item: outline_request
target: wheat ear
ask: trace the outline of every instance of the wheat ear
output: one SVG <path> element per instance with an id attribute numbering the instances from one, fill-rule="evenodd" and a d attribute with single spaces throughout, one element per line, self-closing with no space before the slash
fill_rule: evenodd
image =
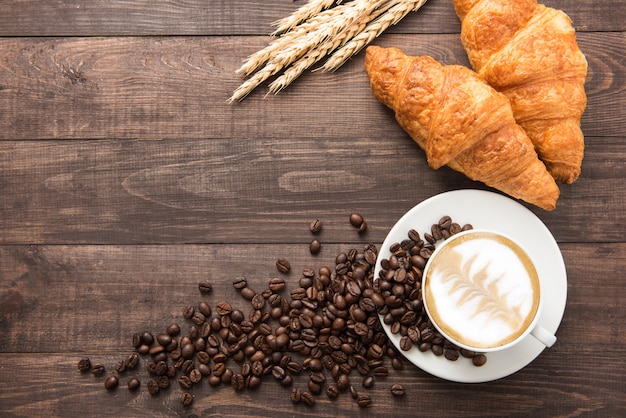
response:
<path id="1" fill-rule="evenodd" d="M 334 5 L 341 3 L 341 0 L 309 0 L 308 2 L 299 8 L 290 15 L 286 17 L 273 22 L 272 25 L 277 27 L 273 34 L 276 35 L 280 33 L 286 32 L 291 30 L 308 19 L 317 15 L 324 10 L 328 9 Z"/>
<path id="2" fill-rule="evenodd" d="M 372 14 L 373 10 L 388 0 L 379 0 L 375 1 L 367 0 L 356 0 L 353 2 L 345 5 L 346 7 L 342 15 L 342 25 L 344 29 L 339 31 L 336 36 L 325 38 L 319 45 L 309 49 L 303 57 L 294 62 L 292 66 L 285 70 L 284 74 L 271 83 L 269 87 L 270 93 L 277 93 L 289 85 L 307 69 L 353 37 L 357 33 L 363 30 Z"/>
<path id="3" fill-rule="evenodd" d="M 232 96 L 227 100 L 230 102 L 239 101 L 243 99 L 251 92 L 260 84 L 272 76 L 278 73 L 284 67 L 270 63 L 261 70 L 256 73 L 250 78 L 243 83 L 234 91 Z"/>
<path id="4" fill-rule="evenodd" d="M 251 74 L 272 59 L 273 61 L 278 54 L 283 54 L 283 60 L 296 46 L 311 45 L 315 37 L 318 44 L 321 37 L 334 35 L 329 29 L 332 26 L 338 27 L 340 25 L 337 21 L 343 11 L 344 6 L 340 6 L 332 9 L 326 10 L 314 16 L 302 23 L 292 30 L 281 35 L 273 40 L 268 46 L 249 56 L 241 67 L 235 72 L 247 75 Z M 296 58 L 290 60 L 294 62 Z"/>
<path id="5" fill-rule="evenodd" d="M 389 27 L 396 24 L 412 11 L 416 11 L 426 3 L 426 0 L 397 0 L 386 12 L 378 17 L 365 27 L 365 29 L 340 48 L 336 50 L 323 66 L 315 70 L 330 71 L 334 71 L 340 67 L 351 57 L 358 53 L 364 47 L 369 44 Z"/>

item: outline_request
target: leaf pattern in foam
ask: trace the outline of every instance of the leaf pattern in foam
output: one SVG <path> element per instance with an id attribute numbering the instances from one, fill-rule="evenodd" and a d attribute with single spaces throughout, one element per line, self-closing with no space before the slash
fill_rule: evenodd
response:
<path id="1" fill-rule="evenodd" d="M 472 269 L 478 256 L 474 255 L 464 262 L 462 254 L 457 251 L 451 251 L 449 261 L 446 268 L 442 269 L 442 283 L 450 283 L 448 294 L 452 296 L 455 292 L 460 292 L 457 299 L 457 306 L 461 306 L 473 300 L 478 299 L 478 304 L 471 316 L 473 317 L 481 313 L 487 313 L 489 318 L 493 320 L 500 320 L 508 324 L 513 329 L 517 329 L 522 324 L 522 317 L 520 313 L 520 306 L 513 306 L 508 303 L 506 291 L 501 294 L 497 284 L 503 277 L 504 273 L 490 279 L 489 262 L 472 273 Z"/>

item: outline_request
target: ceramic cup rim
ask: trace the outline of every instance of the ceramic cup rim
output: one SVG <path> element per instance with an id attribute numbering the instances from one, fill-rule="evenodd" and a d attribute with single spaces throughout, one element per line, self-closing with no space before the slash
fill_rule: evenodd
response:
<path id="1" fill-rule="evenodd" d="M 427 292 L 427 283 L 429 270 L 432 264 L 431 260 L 435 259 L 442 249 L 447 246 L 452 242 L 466 235 L 472 235 L 480 233 L 487 233 L 497 235 L 506 238 L 519 247 L 526 255 L 531 262 L 533 268 L 536 272 L 539 284 L 539 300 L 537 309 L 532 320 L 526 328 L 517 338 L 502 345 L 491 347 L 476 347 L 463 343 L 452 337 L 439 326 L 431 314 L 429 309 L 426 295 L 423 295 L 422 300 L 428 317 L 435 328 L 448 340 L 461 348 L 476 352 L 493 352 L 503 350 L 511 347 L 517 344 L 526 338 L 538 325 L 543 306 L 543 296 L 541 290 L 541 277 L 535 261 L 524 245 L 509 235 L 496 230 L 485 228 L 475 228 L 469 230 L 463 231 L 453 235 L 438 245 L 428 259 L 423 271 L 423 280 L 422 291 Z"/>

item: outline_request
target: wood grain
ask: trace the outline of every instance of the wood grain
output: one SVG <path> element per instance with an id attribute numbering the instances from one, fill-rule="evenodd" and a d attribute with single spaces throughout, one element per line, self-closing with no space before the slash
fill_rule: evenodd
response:
<path id="1" fill-rule="evenodd" d="M 28 243 L 77 243 L 112 244 L 156 243 L 287 242 L 307 243 L 311 239 L 307 224 L 316 217 L 333 223 L 320 237 L 325 242 L 340 242 L 354 233 L 347 220 L 350 211 L 361 211 L 369 223 L 368 238 L 379 244 L 400 216 L 419 202 L 442 191 L 463 188 L 485 188 L 481 183 L 473 182 L 446 167 L 436 171 L 427 166 L 423 152 L 401 132 L 395 130 L 370 139 L 354 137 L 327 139 L 230 139 L 143 141 L 0 141 L 0 172 L 3 198 L 1 242 L 8 244 Z M 614 194 L 626 177 L 626 149 L 623 141 L 611 138 L 590 138 L 581 178 L 573 185 L 561 185 L 562 193 L 555 212 L 546 212 L 528 205 L 548 225 L 560 242 L 623 242 L 623 231 L 613 225 L 625 224 L 624 196 Z M 590 214 L 608 212 L 614 215 L 609 218 Z"/>
<path id="2" fill-rule="evenodd" d="M 162 332 L 172 322 L 187 323 L 182 317 L 183 308 L 204 299 L 214 304 L 220 300 L 226 300 L 247 314 L 250 304 L 240 297 L 232 285 L 232 279 L 241 276 L 247 277 L 251 287 L 261 292 L 271 277 L 286 277 L 288 289 L 295 288 L 304 268 L 334 267 L 335 255 L 353 248 L 361 250 L 369 240 L 357 237 L 352 243 L 328 244 L 320 255 L 312 257 L 306 244 L 141 245 L 78 245 L 0 246 L 0 273 L 5 285 L 0 291 L 0 325 L 3 337 L 0 341 L 0 352 L 71 353 L 75 350 L 98 352 L 129 350 L 132 334 L 143 331 Z M 574 356 L 595 350 L 622 354 L 626 343 L 626 336 L 621 331 L 621 320 L 626 314 L 621 281 L 605 279 L 626 267 L 626 243 L 614 244 L 599 244 L 591 248 L 583 244 L 561 244 L 568 275 L 568 302 L 563 324 L 558 333 L 559 343 L 549 355 L 556 359 L 561 355 Z M 288 276 L 277 273 L 275 261 L 284 256 L 292 265 L 292 271 Z M 214 289 L 209 297 L 202 296 L 196 287 L 203 279 L 213 283 Z M 50 313 L 54 313 L 55 321 L 45 320 Z M 65 332 L 78 329 L 82 332 Z"/>
<path id="3" fill-rule="evenodd" d="M 514 375 L 488 383 L 469 385 L 447 382 L 408 365 L 377 381 L 371 392 L 374 407 L 362 411 L 346 392 L 333 402 L 321 395 L 313 409 L 290 403 L 288 391 L 269 379 L 258 390 L 235 393 L 231 387 L 211 388 L 205 382 L 193 390 L 194 406 L 182 408 L 177 384 L 155 398 L 143 388 L 135 395 L 122 386 L 112 393 L 105 391 L 102 379 L 77 372 L 77 361 L 86 355 L 110 369 L 131 351 L 130 338 L 137 331 L 159 332 L 173 321 L 189 327 L 182 317 L 182 307 L 202 300 L 230 300 L 242 309 L 248 306 L 232 286 L 232 278 L 243 275 L 259 290 L 276 273 L 275 259 L 285 256 L 293 266 L 287 282 L 294 287 L 303 268 L 333 265 L 336 254 L 371 242 L 379 246 L 400 215 L 428 197 L 449 190 L 486 187 L 448 169 L 430 170 L 422 152 L 394 122 L 393 114 L 372 98 L 360 53 L 334 73 L 306 73 L 280 95 L 266 97 L 267 82 L 241 103 L 227 104 L 228 97 L 244 79 L 234 72 L 248 55 L 269 44 L 271 23 L 299 7 L 305 0 L 47 1 L 0 1 L 0 416 L 5 417 L 331 416 L 626 416 L 626 337 L 623 332 L 626 296 L 622 272 L 626 270 L 626 160 L 625 93 L 626 3 L 622 1 L 545 0 L 546 5 L 563 9 L 571 18 L 590 67 L 586 84 L 588 105 L 582 121 L 587 147 L 581 176 L 575 184 L 562 187 L 557 209 L 552 213 L 529 207 L 553 233 L 562 251 L 568 275 L 567 304 L 556 345 Z M 375 45 L 400 47 L 412 55 L 428 54 L 447 64 L 469 64 L 459 41 L 460 26 L 451 1 L 431 0 L 417 13 L 413 13 L 376 40 Z M 322 219 L 321 254 L 309 254 L 310 220 Z M 347 220 L 351 211 L 360 211 L 368 223 L 368 232 L 360 236 Z M 405 384 L 408 396 L 394 400 L 388 386 L 397 382 Z M 207 278 L 215 285 L 211 296 L 201 296 L 196 285 Z M 307 375 L 296 378 L 296 386 L 305 387 Z M 145 360 L 137 374 L 146 379 Z"/>
<path id="4" fill-rule="evenodd" d="M 30 0 L 17 2 L 3 2 L 0 6 L 0 36 L 34 36 L 151 35 L 265 35 L 273 30 L 271 23 L 289 14 L 301 5 L 303 1 L 283 0 L 213 0 L 209 3 L 203 0 L 169 1 L 154 2 L 147 0 L 113 0 L 96 2 L 85 0 L 75 0 L 71 2 L 39 2 Z M 583 2 L 572 0 L 545 0 L 544 4 L 564 10 L 570 17 L 578 31 L 624 31 L 624 21 L 614 16 L 624 16 L 624 3 L 619 0 L 611 0 L 599 2 Z M 412 13 L 389 31 L 401 33 L 445 33 L 458 32 L 460 26 L 451 1 L 429 0 L 418 13 Z"/>
<path id="5" fill-rule="evenodd" d="M 266 85 L 261 86 L 242 103 L 230 104 L 226 101 L 243 79 L 234 72 L 245 57 L 267 44 L 266 39 L 257 37 L 118 37 L 112 38 L 28 38 L 24 39 L 0 38 L 0 109 L 4 110 L 0 123 L 0 139 L 106 139 L 241 138 L 281 138 L 286 128 L 298 129 L 300 136 L 322 138 L 354 136 L 377 137 L 395 127 L 386 110 L 372 98 L 360 54 L 335 73 L 306 73 L 283 93 L 266 98 Z M 624 107 L 626 76 L 624 61 L 619 59 L 626 45 L 625 34 L 583 33 L 579 35 L 581 48 L 588 58 L 590 69 L 586 86 L 589 105 L 581 123 L 586 136 L 625 136 L 626 128 L 613 109 Z M 427 35 L 388 35 L 376 41 L 377 45 L 398 47 L 413 55 L 428 54 L 447 64 L 468 64 L 457 34 Z M 303 122 L 299 113 L 290 109 L 307 109 L 306 129 L 301 129 Z M 234 124 L 233 120 L 246 122 Z"/>
<path id="6" fill-rule="evenodd" d="M 110 368 L 131 352 L 130 337 L 137 332 L 162 332 L 172 322 L 180 323 L 185 333 L 188 322 L 181 317 L 184 306 L 206 300 L 214 304 L 225 299 L 246 313 L 249 303 L 237 295 L 231 283 L 234 277 L 246 275 L 252 288 L 263 289 L 269 278 L 277 276 L 273 261 L 279 257 L 288 257 L 294 268 L 288 279 L 288 288 L 295 286 L 301 267 L 319 268 L 335 259 L 327 253 L 317 258 L 307 254 L 304 245 L 124 246 L 71 246 L 0 247 L 0 276 L 10 278 L 13 287 L 0 291 L 0 325 L 3 366 L 0 370 L 1 415 L 38 415 L 48 410 L 68 417 L 84 407 L 87 414 L 137 416 L 148 413 L 155 416 L 184 413 L 177 401 L 179 390 L 174 384 L 170 390 L 153 399 L 143 390 L 135 396 L 121 386 L 113 395 L 103 390 L 103 380 L 76 371 L 77 360 L 85 356 Z M 623 377 L 625 337 L 621 331 L 621 320 L 626 314 L 626 308 L 620 301 L 621 282 L 603 279 L 626 268 L 626 247 L 622 244 L 598 245 L 590 255 L 588 245 L 572 244 L 562 245 L 569 276 L 568 304 L 555 346 L 513 377 L 482 385 L 464 385 L 442 381 L 408 365 L 401 371 L 392 371 L 389 377 L 378 381 L 371 393 L 375 403 L 373 410 L 392 408 L 399 415 L 429 416 L 434 409 L 445 415 L 476 416 L 484 407 L 497 414 L 576 413 L 580 411 L 612 415 L 624 408 Z M 229 386 L 213 390 L 205 382 L 192 391 L 196 397 L 195 409 L 205 415 L 245 416 L 255 411 L 255 417 L 306 412 L 291 405 L 286 391 L 269 377 L 259 390 L 236 395 Z M 321 395 L 314 410 L 330 416 L 358 414 L 358 409 L 346 393 L 332 403 Z M 388 392 L 389 384 L 404 383 L 410 396 L 397 401 Z M 214 285 L 211 296 L 201 296 L 197 289 L 197 283 L 209 277 Z M 122 382 L 135 375 L 148 379 L 143 368 L 122 375 Z M 355 244 L 332 246 L 333 254 L 359 247 Z M 300 375 L 295 385 L 305 385 L 305 377 Z M 270 404 L 261 401 L 268 396 L 275 400 Z M 555 381 L 559 384 L 546 386 L 545 381 Z M 589 377 L 583 381 L 579 379 L 581 373 Z M 45 319 L 52 313 L 55 321 Z"/>

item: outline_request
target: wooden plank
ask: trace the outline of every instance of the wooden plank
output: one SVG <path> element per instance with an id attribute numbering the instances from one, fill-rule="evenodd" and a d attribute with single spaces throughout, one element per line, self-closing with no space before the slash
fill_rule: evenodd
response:
<path id="1" fill-rule="evenodd" d="M 354 249 L 361 250 L 368 240 L 360 239 L 340 244 L 329 244 L 320 256 L 311 256 L 305 244 L 207 245 L 135 245 L 129 246 L 105 245 L 0 246 L 0 333 L 0 352 L 47 352 L 70 353 L 78 351 L 106 352 L 130 350 L 132 334 L 146 330 L 155 333 L 163 332 L 170 323 L 178 322 L 185 331 L 190 322 L 184 320 L 182 314 L 185 307 L 207 299 L 213 306 L 223 299 L 247 314 L 251 304 L 238 295 L 232 284 L 233 278 L 247 276 L 250 287 L 260 292 L 265 289 L 270 278 L 281 276 L 287 279 L 287 292 L 295 288 L 305 268 L 333 267 L 336 254 Z M 598 350 L 622 355 L 621 364 L 625 362 L 626 336 L 622 331 L 621 319 L 626 315 L 626 296 L 620 291 L 621 281 L 607 279 L 626 268 L 626 243 L 610 244 L 560 244 L 568 274 L 568 302 L 563 322 L 557 333 L 560 343 L 545 355 L 557 362 L 561 357 L 576 356 L 581 351 Z M 274 264 L 280 256 L 290 261 L 293 270 L 287 276 L 278 273 Z M 197 286 L 202 279 L 213 282 L 213 293 L 209 296 L 200 295 Z"/>
<path id="2" fill-rule="evenodd" d="M 307 224 L 316 217 L 328 223 L 320 238 L 324 242 L 341 242 L 356 233 L 347 221 L 350 211 L 361 211 L 368 221 L 368 239 L 380 243 L 398 218 L 416 204 L 431 196 L 448 190 L 485 187 L 447 168 L 434 171 L 427 166 L 423 152 L 398 128 L 370 138 L 355 137 L 320 139 L 289 137 L 274 139 L 259 138 L 150 141 L 0 141 L 0 170 L 2 201 L 0 242 L 8 244 L 39 243 L 237 243 L 278 242 L 308 243 L 311 239 Z M 529 206 L 548 226 L 560 242 L 623 241 L 623 230 L 614 226 L 626 223 L 624 195 L 614 191 L 622 189 L 626 171 L 626 146 L 620 138 L 590 138 L 581 178 L 572 185 L 563 185 L 557 210 L 549 212 Z"/>
<path id="3" fill-rule="evenodd" d="M 114 364 L 120 357 L 114 354 L 101 354 L 88 352 L 67 354 L 3 354 L 3 366 L 0 370 L 0 414 L 6 417 L 29 416 L 64 417 L 87 416 L 161 417 L 170 416 L 214 416 L 235 417 L 248 416 L 263 417 L 316 415 L 325 417 L 340 416 L 355 416 L 362 412 L 348 393 L 341 393 L 337 399 L 331 401 L 323 394 L 317 397 L 315 406 L 293 405 L 289 399 L 289 388 L 283 388 L 270 377 L 266 377 L 258 389 L 237 393 L 228 384 L 213 389 L 204 381 L 192 391 L 195 399 L 191 407 L 183 409 L 178 398 L 181 392 L 176 382 L 157 396 L 149 396 L 144 386 L 136 393 L 129 392 L 125 385 L 132 374 L 122 377 L 120 387 L 112 393 L 105 391 L 102 378 L 80 374 L 76 369 L 77 360 L 86 354 L 106 364 Z M 367 417 L 388 417 L 391 410 L 394 417 L 432 417 L 434 413 L 441 416 L 478 416 L 487 409 L 490 414 L 501 416 L 516 414 L 523 416 L 554 416 L 563 413 L 574 416 L 583 412 L 590 415 L 609 416 L 621 416 L 626 405 L 623 395 L 624 383 L 618 367 L 624 365 L 620 358 L 603 355 L 586 356 L 582 353 L 568 358 L 576 364 L 566 363 L 567 359 L 541 356 L 531 365 L 514 375 L 499 381 L 476 385 L 453 383 L 434 378 L 409 365 L 385 379 L 378 379 L 372 389 L 362 389 L 360 382 L 355 382 L 358 391 L 372 396 L 372 407 L 367 410 Z M 402 398 L 393 398 L 388 389 L 394 382 L 405 386 L 407 395 Z M 296 376 L 294 387 L 306 388 L 306 377 Z M 559 385 L 552 384 L 555 375 L 558 375 Z M 147 380 L 146 373 L 142 371 L 138 376 Z M 580 380 L 581 374 L 589 377 Z"/>
<path id="4" fill-rule="evenodd" d="M 130 335 L 144 331 L 159 332 L 175 320 L 186 328 L 181 308 L 202 300 L 210 301 L 227 300 L 243 311 L 249 303 L 237 296 L 231 284 L 232 278 L 244 274 L 253 288 L 262 289 L 268 278 L 275 276 L 274 261 L 279 255 L 292 260 L 293 272 L 287 277 L 290 288 L 298 280 L 300 269 L 306 267 L 316 268 L 334 260 L 327 254 L 313 259 L 301 246 L 275 245 L 87 246 L 0 246 L 0 351 L 3 357 L 0 372 L 0 416 L 75 416 L 80 412 L 89 415 L 98 411 L 98 416 L 157 416 L 183 412 L 178 401 L 179 387 L 175 384 L 158 398 L 148 395 L 144 385 L 138 394 L 130 394 L 123 386 L 113 393 L 104 391 L 103 380 L 79 373 L 75 368 L 79 359 L 86 356 L 111 368 L 131 352 Z M 559 342 L 520 372 L 499 381 L 478 385 L 465 385 L 443 381 L 407 365 L 403 371 L 392 371 L 387 379 L 379 379 L 371 392 L 375 404 L 367 414 L 385 416 L 391 407 L 400 417 L 408 410 L 412 416 L 431 416 L 433 410 L 446 415 L 477 413 L 485 407 L 492 413 L 532 415 L 554 411 L 576 414 L 579 410 L 615 416 L 626 407 L 623 395 L 626 338 L 623 333 L 621 320 L 626 314 L 626 302 L 620 280 L 606 280 L 626 268 L 626 247 L 623 243 L 606 245 L 568 244 L 562 246 L 569 277 L 568 302 L 564 319 L 558 331 Z M 270 376 L 258 390 L 235 394 L 230 386 L 212 390 L 205 382 L 192 391 L 196 397 L 193 408 L 184 411 L 200 414 L 271 416 L 310 412 L 301 405 L 294 407 L 288 399 L 288 390 L 280 387 Z M 332 402 L 320 395 L 315 411 L 333 410 L 335 415 L 354 415 L 359 410 L 347 393 Z M 393 400 L 387 389 L 395 382 L 406 385 L 408 397 Z M 211 296 L 200 296 L 196 287 L 199 280 L 209 278 L 215 284 Z M 145 358 L 136 374 L 146 383 Z M 332 252 L 347 251 L 356 245 L 337 245 Z M 305 387 L 306 376 L 296 377 L 296 386 Z M 135 373 L 123 374 L 122 383 Z M 358 391 L 364 392 L 355 376 Z M 270 404 L 263 399 L 276 399 Z"/>
<path id="5" fill-rule="evenodd" d="M 69 3 L 41 2 L 35 1 L 3 2 L 0 6 L 0 36 L 34 36 L 145 35 L 265 35 L 273 30 L 271 23 L 288 15 L 303 3 L 290 0 L 213 0 L 209 3 L 201 0 L 189 0 L 184 2 L 168 1 L 155 2 L 147 0 L 113 0 L 95 3 L 87 0 L 76 0 Z M 565 0 L 567 1 L 546 0 L 544 4 L 562 9 L 568 14 L 578 31 L 623 31 L 626 23 L 620 17 L 626 15 L 625 4 L 619 0 L 612 0 L 600 2 Z M 416 13 L 412 13 L 399 24 L 388 31 L 397 33 L 451 33 L 459 31 L 460 26 L 451 1 L 430 0 Z"/>
<path id="6" fill-rule="evenodd" d="M 245 57 L 266 45 L 266 38 L 252 37 L 124 37 L 120 38 L 81 38 L 59 39 L 35 38 L 0 38 L 0 139 L 93 139 L 110 138 L 123 139 L 226 138 L 257 137 L 284 138 L 292 135 L 321 138 L 354 136 L 377 137 L 393 127 L 388 112 L 372 97 L 361 53 L 335 73 L 307 73 L 279 95 L 266 97 L 266 83 L 241 103 L 230 104 L 226 101 L 244 79 L 235 72 Z M 623 90 L 626 82 L 624 62 L 619 59 L 625 46 L 626 34 L 582 33 L 579 42 L 590 63 L 587 88 L 589 104 L 581 125 L 587 136 L 626 136 L 626 128 L 622 122 L 625 96 L 613 92 Z M 400 47 L 412 55 L 431 55 L 447 64 L 468 64 L 457 35 L 446 35 L 388 35 L 375 42 L 379 45 Z M 307 108 L 306 121 L 298 110 Z"/>

